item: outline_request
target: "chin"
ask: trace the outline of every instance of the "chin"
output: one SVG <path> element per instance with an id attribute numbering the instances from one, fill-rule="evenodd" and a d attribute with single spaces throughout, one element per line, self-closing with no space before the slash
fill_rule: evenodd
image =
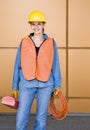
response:
<path id="1" fill-rule="evenodd" d="M 41 34 L 43 32 L 38 31 L 36 32 L 33 33 L 35 34 Z"/>

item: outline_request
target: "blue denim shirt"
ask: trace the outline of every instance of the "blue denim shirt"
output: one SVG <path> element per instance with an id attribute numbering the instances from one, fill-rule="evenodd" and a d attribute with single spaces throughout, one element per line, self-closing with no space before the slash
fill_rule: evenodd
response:
<path id="1" fill-rule="evenodd" d="M 53 62 L 52 69 L 49 80 L 47 82 L 43 82 L 36 80 L 38 79 L 30 80 L 26 80 L 23 75 L 20 62 L 20 44 L 17 51 L 17 52 L 15 64 L 14 69 L 13 81 L 11 82 L 13 82 L 12 85 L 12 89 L 17 90 L 19 90 L 20 87 L 26 87 L 30 88 L 37 87 L 42 87 L 40 88 L 44 87 L 53 86 L 54 89 L 61 87 L 61 83 L 62 79 L 61 76 L 60 67 L 58 53 L 56 43 L 54 40 L 54 58 Z M 45 33 L 44 35 L 44 39 L 47 39 L 48 37 Z"/>

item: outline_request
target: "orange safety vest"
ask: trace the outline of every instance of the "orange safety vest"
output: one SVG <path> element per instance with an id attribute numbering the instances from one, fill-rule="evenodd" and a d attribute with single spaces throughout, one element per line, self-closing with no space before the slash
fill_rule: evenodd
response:
<path id="1" fill-rule="evenodd" d="M 21 49 L 21 68 L 24 76 L 26 80 L 32 80 L 36 78 L 37 80 L 45 82 L 48 81 L 49 77 L 50 77 L 50 73 L 52 68 L 53 59 L 54 55 L 54 52 L 53 39 L 51 38 L 46 39 L 40 47 L 39 50 L 38 55 L 36 55 L 36 51 L 35 46 L 32 40 L 28 37 L 27 37 L 22 40 Z"/>

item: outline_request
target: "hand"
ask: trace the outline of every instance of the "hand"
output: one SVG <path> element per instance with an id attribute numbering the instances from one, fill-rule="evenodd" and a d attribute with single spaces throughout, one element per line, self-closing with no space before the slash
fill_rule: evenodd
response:
<path id="1" fill-rule="evenodd" d="M 58 96 L 59 92 L 61 92 L 60 88 L 56 88 L 53 93 L 53 96 L 56 97 Z"/>
<path id="2" fill-rule="evenodd" d="M 18 99 L 18 90 L 12 90 L 11 96 L 15 98 L 16 99 Z"/>

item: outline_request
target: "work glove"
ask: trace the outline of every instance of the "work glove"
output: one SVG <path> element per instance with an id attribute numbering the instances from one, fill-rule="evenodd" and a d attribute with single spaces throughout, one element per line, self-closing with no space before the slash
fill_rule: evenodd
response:
<path id="1" fill-rule="evenodd" d="M 56 88 L 53 93 L 54 98 L 55 97 L 58 97 L 58 95 L 61 91 L 60 88 Z"/>
<path id="2" fill-rule="evenodd" d="M 12 90 L 11 95 L 13 97 L 16 99 L 18 99 L 18 90 Z"/>

